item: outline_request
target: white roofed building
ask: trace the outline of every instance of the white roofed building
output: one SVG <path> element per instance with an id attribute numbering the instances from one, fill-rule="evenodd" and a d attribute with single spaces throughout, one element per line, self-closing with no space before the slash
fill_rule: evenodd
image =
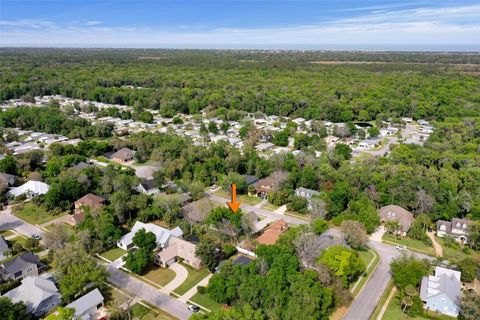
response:
<path id="1" fill-rule="evenodd" d="M 172 236 L 182 238 L 183 234 L 182 230 L 178 227 L 171 230 L 162 227 L 151 223 L 144 223 L 137 220 L 130 232 L 125 235 L 117 242 L 117 246 L 125 250 L 128 250 L 134 247 L 133 238 L 138 230 L 145 229 L 145 231 L 154 233 L 156 237 L 158 247 L 165 248 L 168 244 L 169 238 Z"/>
<path id="2" fill-rule="evenodd" d="M 21 195 L 27 195 L 27 197 L 32 197 L 38 195 L 45 194 L 47 193 L 49 189 L 49 185 L 39 181 L 35 181 L 31 180 L 18 187 L 12 188 L 8 191 L 7 196 L 10 196 L 17 197 Z"/>

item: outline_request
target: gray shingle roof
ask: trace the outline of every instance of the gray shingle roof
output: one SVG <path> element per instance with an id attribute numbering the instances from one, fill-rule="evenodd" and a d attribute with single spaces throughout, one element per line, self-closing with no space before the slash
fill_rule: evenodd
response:
<path id="1" fill-rule="evenodd" d="M 12 273 L 12 274 L 25 269 L 28 265 L 36 265 L 38 269 L 39 268 L 44 266 L 44 264 L 40 262 L 39 257 L 34 254 L 31 252 L 27 252 L 8 261 L 2 264 L 4 269 L 8 273 Z"/>
<path id="2" fill-rule="evenodd" d="M 75 318 L 80 317 L 86 313 L 89 309 L 103 303 L 104 299 L 104 298 L 98 289 L 94 289 L 94 290 L 90 292 L 69 304 L 65 307 L 75 309 Z"/>

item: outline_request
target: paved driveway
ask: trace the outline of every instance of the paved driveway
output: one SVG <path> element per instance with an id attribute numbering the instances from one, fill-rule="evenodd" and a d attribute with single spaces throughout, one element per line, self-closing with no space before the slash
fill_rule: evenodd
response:
<path id="1" fill-rule="evenodd" d="M 33 234 L 41 235 L 45 234 L 43 230 L 33 225 L 28 223 L 12 214 L 11 212 L 11 208 L 7 207 L 6 209 L 0 212 L 0 231 L 9 230 L 15 230 L 17 233 L 22 234 L 30 238 Z"/>
<path id="2" fill-rule="evenodd" d="M 188 319 L 192 313 L 188 309 L 186 304 L 158 290 L 138 279 L 128 275 L 124 272 L 118 270 L 111 266 L 107 265 L 106 268 L 110 274 L 109 278 L 109 282 L 127 292 L 142 299 L 155 306 L 182 320 Z"/>
<path id="3" fill-rule="evenodd" d="M 188 272 L 186 268 L 182 265 L 178 263 L 173 263 L 169 268 L 173 270 L 176 274 L 175 278 L 171 281 L 164 287 L 160 290 L 166 294 L 169 294 L 186 280 L 188 276 Z"/>

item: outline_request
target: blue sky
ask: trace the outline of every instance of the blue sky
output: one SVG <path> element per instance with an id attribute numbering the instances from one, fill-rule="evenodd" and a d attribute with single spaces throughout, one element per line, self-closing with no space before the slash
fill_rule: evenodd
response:
<path id="1" fill-rule="evenodd" d="M 480 3 L 476 1 L 409 1 L 405 0 L 383 1 L 342 0 L 332 1 L 317 0 L 303 1 L 222 0 L 218 1 L 170 1 L 86 0 L 82 1 L 68 0 L 46 1 L 0 0 L 0 46 L 123 47 L 240 48 L 363 49 L 424 49 L 435 48 L 448 50 L 463 49 L 480 50 Z"/>

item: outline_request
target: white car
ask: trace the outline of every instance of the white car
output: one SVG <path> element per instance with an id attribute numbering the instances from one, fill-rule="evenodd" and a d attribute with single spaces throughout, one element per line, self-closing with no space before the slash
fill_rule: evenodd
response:
<path id="1" fill-rule="evenodd" d="M 403 245 L 397 245 L 395 248 L 398 250 L 402 251 L 406 251 L 407 249 L 407 247 Z"/>
<path id="2" fill-rule="evenodd" d="M 200 311 L 200 307 L 199 307 L 195 305 L 188 305 L 188 309 L 194 313 L 196 313 Z"/>

